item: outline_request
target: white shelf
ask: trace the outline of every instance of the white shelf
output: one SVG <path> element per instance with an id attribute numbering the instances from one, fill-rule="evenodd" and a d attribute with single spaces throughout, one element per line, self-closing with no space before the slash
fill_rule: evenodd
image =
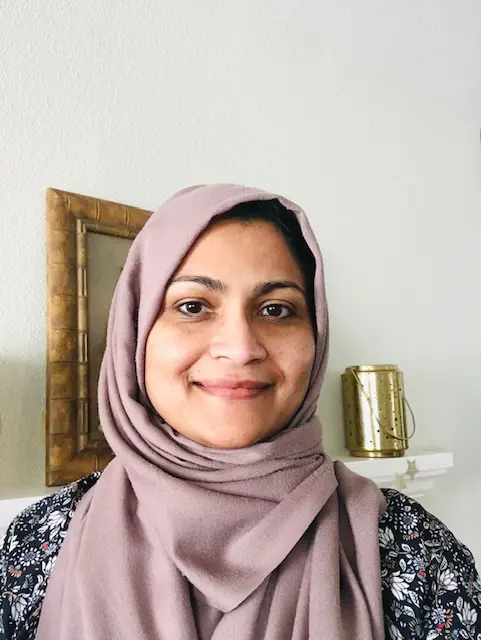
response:
<path id="1" fill-rule="evenodd" d="M 330 456 L 335 460 L 341 460 L 353 471 L 371 479 L 381 488 L 392 488 L 417 498 L 432 490 L 438 477 L 444 474 L 454 465 L 452 452 L 428 450 L 424 451 L 416 450 L 408 451 L 404 457 L 392 458 L 366 458 L 354 457 L 344 454 Z"/>
<path id="2" fill-rule="evenodd" d="M 405 456 L 400 458 L 381 458 L 371 459 L 348 456 L 344 453 L 337 455 L 330 454 L 334 460 L 341 460 L 353 471 L 371 479 L 381 488 L 394 488 L 416 498 L 422 496 L 433 488 L 437 477 L 447 472 L 453 465 L 453 456 L 452 452 L 436 451 L 416 451 L 407 452 Z M 0 538 L 8 525 L 17 514 L 30 505 L 55 491 L 61 487 L 3 487 L 0 493 Z"/>

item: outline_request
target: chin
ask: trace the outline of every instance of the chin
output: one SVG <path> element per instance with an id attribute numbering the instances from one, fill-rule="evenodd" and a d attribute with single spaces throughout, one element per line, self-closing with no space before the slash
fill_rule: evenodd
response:
<path id="1" fill-rule="evenodd" d="M 223 450 L 238 449 L 249 447 L 261 441 L 267 440 L 273 436 L 275 432 L 265 433 L 263 430 L 262 433 L 257 432 L 253 433 L 239 433 L 238 435 L 230 434 L 229 437 L 217 437 L 213 436 L 210 438 L 203 438 L 198 440 L 202 444 L 209 447 Z"/>
<path id="2" fill-rule="evenodd" d="M 209 428 L 195 434 L 192 433 L 189 437 L 194 440 L 203 445 L 211 448 L 227 450 L 232 449 L 240 449 L 250 446 L 261 439 L 263 437 L 256 434 L 241 434 L 235 435 L 231 433 L 229 434 L 219 434 L 209 433 Z"/>
<path id="3" fill-rule="evenodd" d="M 254 438 L 250 439 L 231 439 L 227 441 L 225 440 L 217 440 L 203 441 L 202 444 L 209 447 L 222 450 L 232 450 L 245 448 L 251 446 L 257 442 L 258 440 Z"/>

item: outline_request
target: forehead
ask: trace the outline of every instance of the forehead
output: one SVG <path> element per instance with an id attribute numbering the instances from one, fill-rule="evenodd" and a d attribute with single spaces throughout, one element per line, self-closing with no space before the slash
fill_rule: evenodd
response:
<path id="1" fill-rule="evenodd" d="M 239 277 L 250 274 L 254 271 L 271 272 L 274 277 L 288 276 L 302 282 L 303 276 L 301 269 L 293 256 L 283 235 L 271 222 L 263 220 L 240 221 L 234 220 L 219 220 L 208 227 L 198 238 L 184 258 L 175 275 L 190 273 L 206 275 L 224 273 Z"/>

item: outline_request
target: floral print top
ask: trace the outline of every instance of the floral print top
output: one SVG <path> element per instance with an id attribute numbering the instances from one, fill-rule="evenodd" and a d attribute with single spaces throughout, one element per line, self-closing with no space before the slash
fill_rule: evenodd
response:
<path id="1" fill-rule="evenodd" d="M 472 555 L 439 520 L 430 514 L 417 502 L 394 490 L 384 490 L 388 508 L 380 520 L 379 531 L 386 639 L 433 640 L 439 638 L 453 640 L 469 639 L 481 640 L 481 586 Z M 0 640 L 34 640 L 48 580 L 77 505 L 86 492 L 94 486 L 101 473 L 93 473 L 32 505 L 13 520 L 0 547 Z"/>

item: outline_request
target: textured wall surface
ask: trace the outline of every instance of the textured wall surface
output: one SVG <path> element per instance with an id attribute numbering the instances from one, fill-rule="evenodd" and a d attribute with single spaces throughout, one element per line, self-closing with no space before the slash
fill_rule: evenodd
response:
<path id="1" fill-rule="evenodd" d="M 179 1 L 0 1 L 1 40 L 0 100 L 0 261 L 0 485 L 42 483 L 44 458 L 41 413 L 44 404 L 45 298 L 44 192 L 47 185 L 150 209 L 184 185 L 209 181 L 236 181 L 274 189 L 300 202 L 310 215 L 325 255 L 332 327 L 331 360 L 320 408 L 330 451 L 343 444 L 339 376 L 346 365 L 395 361 L 405 373 L 406 388 L 420 427 L 414 446 L 452 448 L 457 464 L 425 501 L 481 557 L 480 455 L 481 451 L 481 168 L 479 134 L 481 118 L 481 6 L 477 0 L 429 0 L 419 3 L 345 0 Z"/>

